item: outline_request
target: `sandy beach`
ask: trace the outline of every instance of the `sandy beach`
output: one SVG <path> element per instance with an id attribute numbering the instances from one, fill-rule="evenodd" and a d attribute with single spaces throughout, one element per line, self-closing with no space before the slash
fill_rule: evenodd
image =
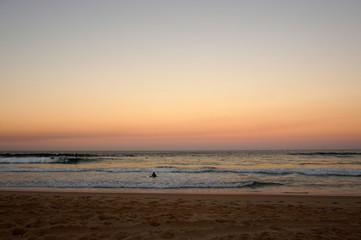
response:
<path id="1" fill-rule="evenodd" d="M 87 193 L 47 192 L 10 192 L 2 191 L 0 195 L 0 233 L 1 239 L 151 239 L 361 239 L 361 197 L 355 196 L 323 196 L 249 195 L 205 195 L 183 194 Z"/>

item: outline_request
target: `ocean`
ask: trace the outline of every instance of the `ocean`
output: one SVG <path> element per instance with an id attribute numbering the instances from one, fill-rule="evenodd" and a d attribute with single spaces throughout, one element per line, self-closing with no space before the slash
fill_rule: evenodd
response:
<path id="1" fill-rule="evenodd" d="M 0 189 L 51 189 L 79 191 L 89 190 L 98 191 L 167 192 L 202 193 L 223 193 L 298 194 L 345 195 L 361 195 L 361 150 L 345 151 L 323 151 L 160 151 L 123 151 L 101 152 L 4 152 L 0 153 Z M 154 178 L 150 177 L 153 171 L 158 175 Z"/>

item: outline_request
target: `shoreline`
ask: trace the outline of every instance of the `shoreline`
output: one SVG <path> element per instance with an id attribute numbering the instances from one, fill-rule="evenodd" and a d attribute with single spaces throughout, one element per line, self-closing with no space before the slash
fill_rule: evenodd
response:
<path id="1" fill-rule="evenodd" d="M 19 190 L 15 191 L 11 190 L 4 190 L 0 189 L 0 196 L 5 195 L 22 195 L 55 196 L 72 196 L 109 197 L 132 198 L 136 197 L 145 198 L 175 198 L 198 199 L 196 198 L 205 199 L 242 199 L 256 199 L 256 202 L 263 202 L 264 200 L 275 199 L 291 199 L 299 201 L 300 200 L 316 200 L 324 200 L 324 202 L 331 202 L 333 203 L 335 199 L 345 199 L 356 200 L 360 205 L 360 212 L 361 210 L 361 196 L 341 195 L 308 195 L 304 194 L 300 195 L 296 194 L 275 194 L 271 193 L 267 194 L 255 193 L 254 194 L 250 193 L 235 194 L 231 193 L 222 194 L 218 193 L 190 193 L 168 192 L 110 192 L 101 192 L 81 191 L 83 192 L 75 191 L 43 191 L 36 189 L 29 191 L 25 191 Z"/>
<path id="2" fill-rule="evenodd" d="M 189 195 L 226 195 L 224 196 L 233 195 L 238 195 L 243 196 L 247 195 L 264 196 L 315 196 L 344 197 L 361 197 L 361 193 L 339 193 L 319 192 L 297 191 L 289 191 L 285 192 L 275 191 L 247 191 L 236 189 L 151 189 L 129 188 L 58 188 L 36 187 L 0 187 L 0 192 L 20 192 L 57 193 L 79 193 L 102 194 L 162 194 Z"/>
<path id="3" fill-rule="evenodd" d="M 342 200 L 351 201 L 355 200 L 360 206 L 360 212 L 361 210 L 361 196 L 325 195 L 312 195 L 270 194 L 217 194 L 195 193 L 180 193 L 172 192 L 174 193 L 146 192 L 148 193 L 140 192 L 92 192 L 58 191 L 40 191 L 36 190 L 30 191 L 10 191 L 12 190 L 4 191 L 0 190 L 0 196 L 9 195 L 16 195 L 39 196 L 74 196 L 81 197 L 86 196 L 98 198 L 107 197 L 118 198 L 154 198 L 161 199 L 165 198 L 178 199 L 180 198 L 185 199 L 213 199 L 234 200 L 238 199 L 241 200 L 249 200 L 253 199 L 256 201 L 253 203 L 260 202 L 258 203 L 264 202 L 268 203 L 273 201 L 269 200 L 277 200 L 281 199 L 286 200 L 297 201 L 299 204 L 301 200 L 308 202 L 306 200 L 312 201 L 316 200 L 318 201 L 322 199 L 323 203 L 335 204 L 335 200 Z"/>

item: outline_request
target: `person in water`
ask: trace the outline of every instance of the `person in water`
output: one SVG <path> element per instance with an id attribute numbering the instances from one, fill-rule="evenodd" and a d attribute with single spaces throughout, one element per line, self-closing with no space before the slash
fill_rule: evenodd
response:
<path id="1" fill-rule="evenodd" d="M 157 177 L 157 176 L 154 171 L 150 176 L 151 177 Z"/>

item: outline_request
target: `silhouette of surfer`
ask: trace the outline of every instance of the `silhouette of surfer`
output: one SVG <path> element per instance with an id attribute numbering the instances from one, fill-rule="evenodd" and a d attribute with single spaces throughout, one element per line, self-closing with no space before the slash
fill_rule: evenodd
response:
<path id="1" fill-rule="evenodd" d="M 158 176 L 154 173 L 156 172 L 153 172 L 150 176 L 150 177 L 154 177 L 153 178 Z"/>

